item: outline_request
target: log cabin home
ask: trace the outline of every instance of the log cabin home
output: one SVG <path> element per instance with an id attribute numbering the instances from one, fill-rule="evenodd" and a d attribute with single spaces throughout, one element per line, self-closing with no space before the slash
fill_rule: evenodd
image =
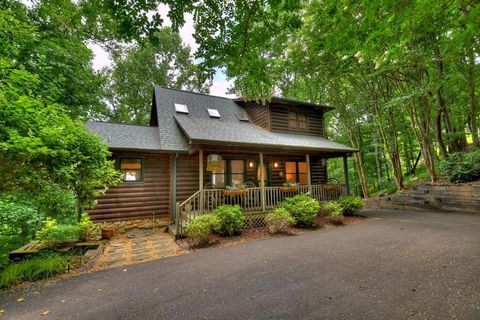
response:
<path id="1" fill-rule="evenodd" d="M 185 226 L 193 217 L 209 211 L 222 204 L 239 204 L 247 217 L 247 222 L 253 226 L 259 223 L 265 212 L 271 210 L 286 197 L 307 192 L 319 201 L 332 200 L 349 193 L 348 184 L 347 157 L 357 150 L 324 138 L 325 122 L 324 116 L 332 107 L 274 97 L 265 103 L 220 97 L 156 86 L 154 90 L 149 127 L 92 121 L 87 122 L 87 128 L 96 133 L 108 144 L 119 170 L 123 173 L 124 182 L 109 189 L 88 212 L 94 221 L 112 221 L 145 218 L 154 216 L 168 218 L 172 223 L 171 232 L 182 235 Z M 328 179 L 326 159 L 343 156 L 345 181 L 331 184 Z"/>

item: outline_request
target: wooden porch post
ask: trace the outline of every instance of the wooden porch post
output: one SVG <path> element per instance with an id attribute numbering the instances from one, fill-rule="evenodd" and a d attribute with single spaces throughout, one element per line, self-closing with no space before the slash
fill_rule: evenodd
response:
<path id="1" fill-rule="evenodd" d="M 265 172 L 263 154 L 262 152 L 259 153 L 260 171 L 260 176 L 261 180 L 260 181 L 261 193 L 261 197 L 262 211 L 265 212 Z"/>
<path id="2" fill-rule="evenodd" d="M 307 179 L 308 191 L 310 194 L 310 196 L 314 196 L 312 194 L 311 175 L 310 160 L 310 158 L 309 154 L 306 154 L 307 173 Z"/>
<path id="3" fill-rule="evenodd" d="M 347 156 L 343 156 L 343 160 L 344 174 L 346 187 L 347 195 L 350 195 L 349 177 L 348 171 Z"/>
<path id="4" fill-rule="evenodd" d="M 204 179 L 203 174 L 203 150 L 201 147 L 199 150 L 199 183 L 200 197 L 200 201 L 199 214 L 202 214 L 205 206 L 204 205 L 204 197 L 203 188 L 204 182 L 203 184 Z"/>

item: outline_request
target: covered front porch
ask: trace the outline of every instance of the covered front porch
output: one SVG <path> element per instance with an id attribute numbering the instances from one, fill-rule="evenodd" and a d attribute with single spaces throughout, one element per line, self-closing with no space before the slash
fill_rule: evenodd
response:
<path id="1" fill-rule="evenodd" d="M 174 215 L 176 234 L 182 236 L 189 221 L 222 205 L 239 205 L 246 216 L 246 227 L 254 227 L 262 225 L 265 213 L 272 210 L 286 198 L 301 194 L 308 194 L 319 201 L 325 201 L 336 200 L 350 193 L 347 165 L 348 153 L 307 153 L 282 150 L 283 154 L 278 151 L 261 152 L 247 151 L 225 151 L 214 148 L 198 148 L 198 173 L 199 189 L 182 202 L 176 202 Z M 328 178 L 326 166 L 327 158 L 343 157 L 344 171 L 344 181 L 333 180 Z M 213 156 L 222 161 L 213 166 L 208 163 Z"/>

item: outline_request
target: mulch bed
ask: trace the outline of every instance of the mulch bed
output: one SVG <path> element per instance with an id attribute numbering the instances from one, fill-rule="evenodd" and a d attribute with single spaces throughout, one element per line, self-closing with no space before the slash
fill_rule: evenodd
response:
<path id="1" fill-rule="evenodd" d="M 371 218 L 355 215 L 357 216 L 345 216 L 341 224 L 337 224 L 331 223 L 328 217 L 318 217 L 315 227 L 306 228 L 296 227 L 290 227 L 287 233 L 281 234 L 273 234 L 269 233 L 266 227 L 251 228 L 242 230 L 241 234 L 230 237 L 224 237 L 215 234 L 210 237 L 210 241 L 208 245 L 198 246 L 194 246 L 190 243 L 190 239 L 188 238 L 177 240 L 177 243 L 180 247 L 192 249 L 201 249 L 206 247 L 219 246 L 224 246 L 255 240 L 259 240 L 282 236 L 292 236 L 321 229 L 325 229 L 365 222 Z"/>

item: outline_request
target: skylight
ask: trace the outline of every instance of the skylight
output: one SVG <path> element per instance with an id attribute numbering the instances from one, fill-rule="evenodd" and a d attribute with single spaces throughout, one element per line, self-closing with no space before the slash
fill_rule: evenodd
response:
<path id="1" fill-rule="evenodd" d="M 250 122 L 249 121 L 249 119 L 245 113 L 236 113 L 236 115 L 240 121 Z"/>
<path id="2" fill-rule="evenodd" d="M 179 104 L 175 103 L 175 109 L 177 113 L 182 113 L 187 114 L 189 113 L 187 105 L 181 104 Z"/>
<path id="3" fill-rule="evenodd" d="M 213 109 L 207 108 L 208 113 L 211 118 L 221 118 L 220 114 L 217 109 Z"/>

